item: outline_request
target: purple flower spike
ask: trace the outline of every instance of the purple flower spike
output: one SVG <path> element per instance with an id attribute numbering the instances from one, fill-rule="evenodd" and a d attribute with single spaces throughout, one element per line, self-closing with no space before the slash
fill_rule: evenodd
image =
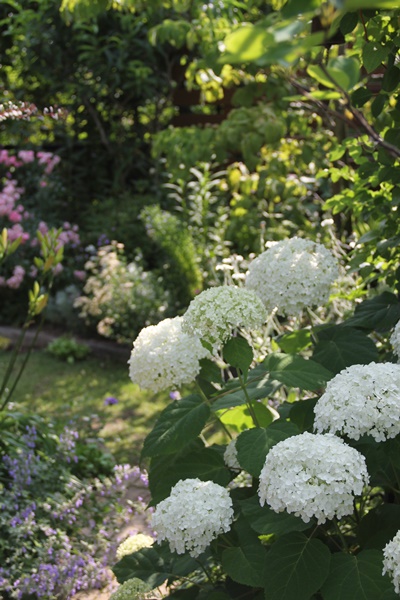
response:
<path id="1" fill-rule="evenodd" d="M 169 395 L 169 397 L 173 400 L 177 400 L 181 399 L 181 395 L 180 395 L 179 391 L 171 391 Z"/>
<path id="2" fill-rule="evenodd" d="M 104 401 L 104 404 L 107 405 L 114 405 L 118 403 L 118 399 L 115 398 L 115 397 L 109 396 L 111 397 L 107 397 Z"/>

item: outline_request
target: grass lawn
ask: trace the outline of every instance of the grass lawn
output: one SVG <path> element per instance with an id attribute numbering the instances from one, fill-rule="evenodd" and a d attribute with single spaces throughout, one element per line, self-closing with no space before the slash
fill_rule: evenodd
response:
<path id="1" fill-rule="evenodd" d="M 168 393 L 156 395 L 142 391 L 129 380 L 128 365 L 114 360 L 100 360 L 92 357 L 72 364 L 63 362 L 43 351 L 34 351 L 31 356 L 12 398 L 12 409 L 40 415 L 62 424 L 77 420 L 79 429 L 84 426 L 88 436 L 95 432 L 103 439 L 106 446 L 118 462 L 128 462 L 133 465 L 138 463 L 142 443 L 159 413 L 169 402 Z M 6 351 L 0 351 L 0 382 L 4 375 L 11 353 Z M 115 397 L 119 403 L 107 406 L 104 401 L 109 396 Z"/>

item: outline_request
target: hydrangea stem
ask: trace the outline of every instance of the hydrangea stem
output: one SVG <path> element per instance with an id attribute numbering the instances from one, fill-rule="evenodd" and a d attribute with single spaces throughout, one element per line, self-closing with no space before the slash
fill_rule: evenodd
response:
<path id="1" fill-rule="evenodd" d="M 199 393 L 206 403 L 207 405 L 211 407 L 212 405 L 210 401 L 202 389 L 199 383 L 196 380 L 196 385 L 199 392 Z M 224 424 L 214 412 L 214 415 L 215 418 L 221 426 L 229 438 L 230 439 L 232 439 L 232 435 Z"/>
<path id="2" fill-rule="evenodd" d="M 238 377 L 240 384 L 245 396 L 247 405 L 255 427 L 260 427 L 254 408 L 251 400 L 248 394 L 248 392 L 242 376 L 238 370 Z"/>

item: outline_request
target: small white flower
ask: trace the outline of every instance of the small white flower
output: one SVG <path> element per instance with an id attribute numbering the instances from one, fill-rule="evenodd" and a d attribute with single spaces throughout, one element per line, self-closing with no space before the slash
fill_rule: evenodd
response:
<path id="1" fill-rule="evenodd" d="M 331 252 L 322 245 L 308 240 L 296 237 L 275 243 L 250 263 L 246 279 L 246 288 L 254 290 L 262 300 L 269 311 L 277 309 L 279 314 L 296 315 L 306 307 L 321 306 L 328 300 L 331 285 L 338 275 L 338 264 Z"/>
<path id="2" fill-rule="evenodd" d="M 396 593 L 400 595 L 400 529 L 391 541 L 387 544 L 383 550 L 383 554 L 384 558 L 383 563 L 383 570 L 382 575 L 388 574 L 392 580 Z"/>
<path id="3" fill-rule="evenodd" d="M 395 437 L 400 431 L 400 365 L 391 363 L 373 363 L 365 365 L 353 365 L 343 370 L 328 382 L 325 393 L 319 399 L 314 409 L 315 415 L 314 428 L 319 433 L 326 431 L 346 435 L 350 438 L 357 440 L 364 434 L 370 435 L 378 442 Z"/>
<path id="4" fill-rule="evenodd" d="M 219 534 L 229 531 L 233 518 L 232 501 L 227 490 L 221 486 L 210 481 L 203 481 L 196 479 L 181 480 L 172 488 L 170 496 L 158 504 L 152 516 L 151 523 L 157 535 L 157 541 L 167 540 L 171 550 L 179 554 L 187 552 L 193 557 L 199 556 Z"/>
<path id="5" fill-rule="evenodd" d="M 392 344 L 394 353 L 396 354 L 399 360 L 400 360 L 400 320 L 396 325 L 390 338 L 390 343 Z"/>
<path id="6" fill-rule="evenodd" d="M 116 556 L 120 561 L 122 557 L 133 553 L 138 551 L 144 548 L 152 546 L 155 540 L 150 536 L 145 534 L 138 533 L 138 534 L 130 536 L 121 543 L 118 547 L 116 552 Z"/>
<path id="7" fill-rule="evenodd" d="M 182 330 L 199 337 L 212 346 L 214 350 L 224 343 L 232 335 L 232 331 L 237 328 L 250 329 L 260 327 L 266 320 L 267 314 L 262 302 L 254 292 L 234 286 L 219 286 L 203 291 L 192 300 L 183 318 Z"/>
<path id="8" fill-rule="evenodd" d="M 236 444 L 236 440 L 232 439 L 225 449 L 224 456 L 224 461 L 227 466 L 231 469 L 235 471 L 240 471 L 241 467 L 238 461 L 237 455 Z"/>
<path id="9" fill-rule="evenodd" d="M 258 493 L 261 506 L 266 502 L 275 512 L 286 511 L 300 517 L 306 524 L 314 516 L 319 524 L 335 517 L 340 518 L 353 512 L 353 500 L 355 495 L 360 495 L 369 479 L 364 456 L 333 435 L 317 435 L 306 433 L 291 437 L 276 444 L 268 453 L 261 473 Z"/>
<path id="10" fill-rule="evenodd" d="M 164 390 L 172 386 L 179 386 L 193 382 L 200 371 L 199 359 L 209 356 L 209 352 L 203 347 L 199 339 L 182 331 L 182 317 L 176 317 L 172 319 L 165 319 L 156 325 L 144 328 L 135 340 L 129 363 L 129 374 L 132 381 L 143 389 L 148 389 L 156 392 Z"/>

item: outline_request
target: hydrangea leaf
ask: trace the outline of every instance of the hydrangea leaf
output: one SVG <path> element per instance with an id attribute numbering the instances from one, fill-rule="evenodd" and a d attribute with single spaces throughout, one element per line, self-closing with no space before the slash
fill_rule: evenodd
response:
<path id="1" fill-rule="evenodd" d="M 387 543 L 393 538 L 400 529 L 400 506 L 393 504 L 384 504 L 373 509 L 364 516 L 361 521 L 358 528 L 358 538 L 360 543 L 364 549 L 377 549 L 382 550 Z"/>
<path id="2" fill-rule="evenodd" d="M 353 317 L 346 320 L 343 324 L 345 326 L 357 327 L 369 330 L 375 330 L 381 332 L 389 331 L 400 319 L 400 303 L 397 297 L 393 294 L 389 292 L 384 292 L 378 296 L 364 301 L 356 307 Z"/>
<path id="3" fill-rule="evenodd" d="M 232 478 L 231 471 L 226 467 L 222 454 L 211 448 L 203 448 L 190 452 L 183 452 L 176 455 L 161 457 L 156 457 L 152 461 L 149 472 L 149 486 L 152 497 L 152 505 L 156 504 L 168 496 L 173 486 L 181 479 L 194 478 L 198 478 L 204 481 L 212 481 L 222 486 L 226 486 Z"/>
<path id="4" fill-rule="evenodd" d="M 253 418 L 247 405 L 242 405 L 226 410 L 222 410 L 218 412 L 219 419 L 226 425 L 236 431 L 240 432 L 254 427 Z M 253 404 L 253 410 L 256 415 L 258 423 L 263 427 L 266 427 L 271 424 L 276 416 L 273 410 L 263 404 L 258 402 Z"/>
<path id="5" fill-rule="evenodd" d="M 391 581 L 388 576 L 382 576 L 382 552 L 377 550 L 367 550 L 360 552 L 357 556 L 341 553 L 337 553 L 332 556 L 330 573 L 321 589 L 324 600 L 348 600 L 349 597 L 353 600 L 376 600 L 381 598 L 385 593 L 385 599 L 389 600 L 389 598 L 394 600 L 399 597 L 395 594 Z M 392 595 L 389 593 L 392 589 Z"/>
<path id="6" fill-rule="evenodd" d="M 309 600 L 312 595 L 319 590 L 328 576 L 331 557 L 330 551 L 320 540 L 307 538 L 302 532 L 293 532 L 280 537 L 272 546 L 268 553 L 264 572 L 265 580 L 266 600 Z M 354 598 L 349 594 L 348 597 Z"/>
<path id="7" fill-rule="evenodd" d="M 150 434 L 145 439 L 142 452 L 142 457 L 152 457 L 164 454 L 172 454 L 179 451 L 200 434 L 210 414 L 210 409 L 200 396 L 193 394 L 183 399 L 173 402 L 164 409 Z"/>
<path id="8" fill-rule="evenodd" d="M 146 548 L 124 557 L 117 563 L 113 566 L 113 571 L 119 583 L 122 583 L 134 577 L 140 579 L 149 585 L 151 589 L 160 586 L 169 578 L 175 579 L 190 574 L 198 569 L 198 563 L 188 555 L 180 556 L 171 553 L 166 545 L 165 545 Z"/>
<path id="9" fill-rule="evenodd" d="M 235 337 L 227 341 L 223 349 L 223 357 L 225 361 L 233 367 L 239 369 L 244 375 L 246 377 L 250 366 L 253 360 L 253 351 L 246 339 L 239 337 Z"/>
<path id="10" fill-rule="evenodd" d="M 255 477 L 259 477 L 262 468 L 265 462 L 265 459 L 270 449 L 277 443 L 287 438 L 300 433 L 296 425 L 278 419 L 267 428 L 255 428 L 242 432 L 238 437 L 236 441 L 236 447 L 238 460 L 242 468 Z"/>
<path id="11" fill-rule="evenodd" d="M 300 400 L 290 405 L 290 410 L 289 415 L 290 421 L 296 425 L 301 432 L 307 431 L 312 432 L 314 423 L 314 408 L 317 402 L 318 398 L 308 398 L 310 399 Z"/>
<path id="12" fill-rule="evenodd" d="M 272 380 L 269 373 L 266 373 L 265 368 L 260 365 L 250 371 L 246 384 L 247 395 L 251 400 L 255 400 L 267 398 L 275 393 L 282 384 L 276 380 Z M 245 404 L 247 400 L 246 396 L 238 381 L 238 379 L 226 385 L 220 397 L 215 400 L 213 404 L 213 410 L 215 411 Z"/>
<path id="13" fill-rule="evenodd" d="M 271 379 L 277 380 L 289 387 L 297 387 L 306 390 L 314 391 L 322 387 L 332 378 L 333 374 L 327 369 L 313 360 L 308 360 L 300 356 L 280 353 L 274 353 L 267 356 L 263 363 L 263 367 L 269 371 Z"/>
<path id="14" fill-rule="evenodd" d="M 222 566 L 225 572 L 236 582 L 253 587 L 263 587 L 263 572 L 266 555 L 266 550 L 258 540 L 257 542 L 251 545 L 247 545 L 236 547 L 226 549 L 222 554 Z"/>
<path id="15" fill-rule="evenodd" d="M 327 368 L 335 374 L 348 367 L 355 364 L 367 364 L 378 360 L 378 351 L 373 341 L 363 332 L 354 328 L 348 327 L 333 326 L 325 329 L 321 329 L 318 333 L 318 342 L 315 346 L 312 359 Z"/>
<path id="16" fill-rule="evenodd" d="M 303 531 L 310 528 L 314 522 L 305 523 L 301 518 L 290 514 L 285 511 L 278 513 L 274 511 L 267 505 L 261 507 L 258 495 L 240 502 L 240 506 L 243 514 L 253 530 L 262 535 L 269 535 L 273 534 L 279 536 L 286 534 L 293 531 Z"/>
<path id="17" fill-rule="evenodd" d="M 311 330 L 307 329 L 301 329 L 279 336 L 276 340 L 280 348 L 286 353 L 296 353 L 311 345 L 312 342 L 311 337 Z"/>

